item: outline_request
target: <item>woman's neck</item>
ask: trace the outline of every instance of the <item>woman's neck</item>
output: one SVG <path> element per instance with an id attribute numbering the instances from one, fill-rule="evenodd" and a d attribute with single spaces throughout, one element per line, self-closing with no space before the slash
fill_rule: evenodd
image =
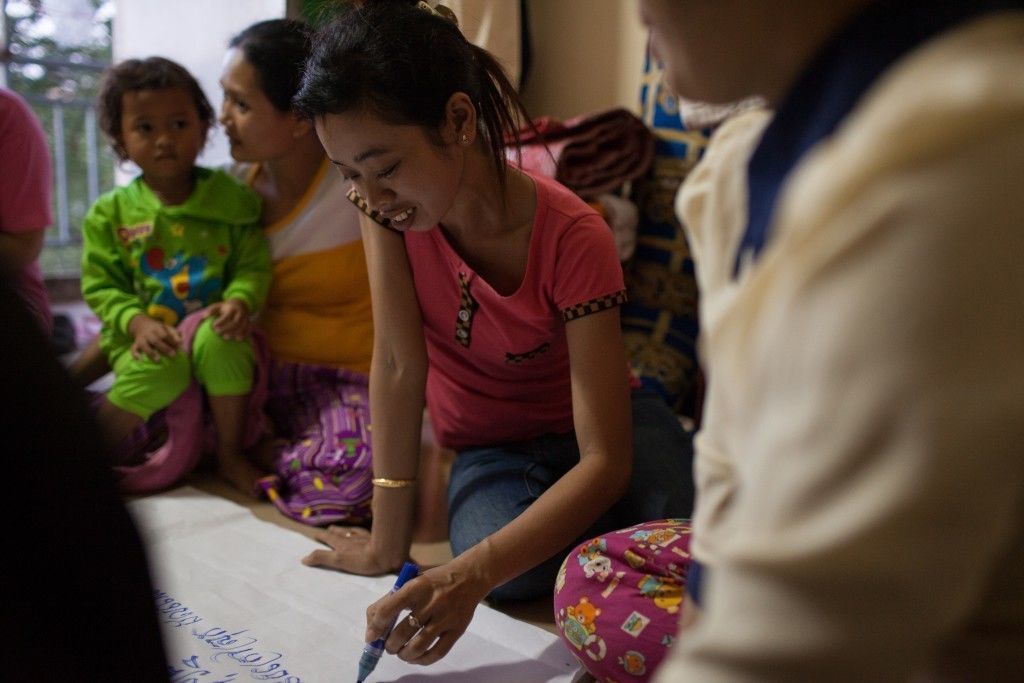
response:
<path id="1" fill-rule="evenodd" d="M 287 214 L 298 204 L 312 183 L 324 162 L 325 154 L 319 140 L 312 134 L 297 140 L 291 151 L 287 155 L 261 163 L 261 171 L 255 180 L 254 189 L 264 198 L 264 224 L 270 224 Z"/>
<path id="2" fill-rule="evenodd" d="M 441 228 L 451 246 L 469 266 L 498 292 L 507 297 L 518 290 L 525 276 L 537 204 L 535 185 L 530 177 L 512 166 L 507 168 L 505 182 L 501 184 L 498 171 L 489 156 L 477 150 L 466 157 L 480 157 L 475 161 L 466 160 L 463 172 L 463 183 L 454 205 L 441 222 Z"/>
<path id="3" fill-rule="evenodd" d="M 533 186 L 532 181 L 518 169 L 508 165 L 503 184 L 491 157 L 478 146 L 467 151 L 464 158 L 463 181 L 454 204 L 442 221 L 445 231 L 463 241 L 478 238 L 489 240 L 519 229 L 526 223 L 532 223 L 535 204 L 532 200 Z"/>
<path id="4" fill-rule="evenodd" d="M 179 178 L 151 178 L 143 174 L 143 180 L 164 206 L 175 206 L 184 203 L 191 195 L 195 186 L 195 180 L 194 173 L 190 170 L 187 174 Z"/>

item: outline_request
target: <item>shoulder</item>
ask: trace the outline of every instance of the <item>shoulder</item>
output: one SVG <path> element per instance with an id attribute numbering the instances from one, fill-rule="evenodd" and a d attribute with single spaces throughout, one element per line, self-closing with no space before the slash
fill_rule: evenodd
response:
<path id="1" fill-rule="evenodd" d="M 255 196 L 254 191 L 241 180 L 225 170 L 202 167 L 196 166 L 195 171 L 198 185 L 202 184 L 226 194 L 234 194 L 240 197 Z"/>
<path id="2" fill-rule="evenodd" d="M 89 208 L 86 218 L 112 218 L 124 213 L 127 208 L 140 208 L 142 203 L 141 178 L 137 177 L 125 185 L 115 187 L 100 195 Z"/>
<path id="3" fill-rule="evenodd" d="M 611 229 L 598 212 L 573 192 L 554 180 L 539 176 L 531 175 L 536 187 L 537 201 L 535 228 L 541 231 L 539 237 L 556 259 L 561 260 L 566 253 L 584 253 L 591 254 L 605 252 L 618 264 L 618 254 Z"/>
<path id="4" fill-rule="evenodd" d="M 701 210 L 706 208 L 701 198 L 709 194 L 722 191 L 724 182 L 734 181 L 744 185 L 746 178 L 746 168 L 753 151 L 757 146 L 772 115 L 767 109 L 753 109 L 727 119 L 713 132 L 702 157 L 680 186 L 676 200 L 676 212 L 686 225 L 694 221 Z"/>
<path id="5" fill-rule="evenodd" d="M 881 77 L 848 120 L 848 127 L 862 135 L 902 142 L 889 150 L 890 158 L 909 157 L 939 148 L 953 150 L 975 138 L 1024 128 L 1024 81 L 1020 77 L 1020 66 L 1024 61 L 1024 10 L 993 15 L 973 21 L 933 39 L 898 62 Z"/>
<path id="6" fill-rule="evenodd" d="M 535 222 L 544 232 L 546 239 L 558 241 L 569 235 L 580 233 L 610 233 L 610 228 L 598 212 L 578 195 L 553 179 L 528 173 L 536 188 L 536 211 Z"/>
<path id="7" fill-rule="evenodd" d="M 27 102 L 18 94 L 4 88 L 0 88 L 0 139 L 3 143 L 6 152 L 0 159 L 16 160 L 10 155 L 11 150 L 22 150 L 17 154 L 22 155 L 35 151 L 45 155 L 49 162 L 49 153 L 45 133 L 39 120 Z"/>
<path id="8" fill-rule="evenodd" d="M 1024 155 L 1016 152 L 1024 145 L 1024 79 L 1020 79 L 1020 65 L 1024 63 L 1024 12 L 1011 12 L 980 19 L 938 37 L 904 58 L 883 75 L 831 138 L 822 144 L 795 170 L 790 180 L 793 211 L 786 211 L 792 219 L 826 225 L 838 213 L 869 204 L 907 207 L 915 215 L 926 213 L 947 224 L 964 205 L 966 187 L 1004 186 L 1007 173 L 1021 175 Z M 1011 193 L 1000 202 L 972 207 L 979 215 L 1001 214 L 1021 204 L 1021 193 Z"/>
<path id="9" fill-rule="evenodd" d="M 0 132 L 9 133 L 29 127 L 39 127 L 38 120 L 32 111 L 28 103 L 18 94 L 5 88 L 0 88 Z"/>
<path id="10" fill-rule="evenodd" d="M 566 223 L 571 223 L 582 218 L 596 218 L 600 221 L 600 216 L 594 208 L 589 205 L 579 196 L 555 180 L 541 175 L 526 173 L 534 182 L 536 192 L 537 210 L 539 214 L 544 212 L 543 217 L 551 221 Z"/>
<path id="11" fill-rule="evenodd" d="M 244 183 L 223 170 L 200 167 L 196 167 L 196 189 L 193 195 L 193 199 L 200 209 L 220 216 L 223 220 L 239 223 L 255 223 L 260 220 L 261 200 L 257 193 Z"/>
<path id="12" fill-rule="evenodd" d="M 684 229 L 695 259 L 706 269 L 712 253 L 717 254 L 726 262 L 730 259 L 745 227 L 747 209 L 747 168 L 749 160 L 771 118 L 771 111 L 755 108 L 725 120 L 713 133 L 701 159 L 680 185 L 675 198 L 674 209 L 677 218 Z"/>

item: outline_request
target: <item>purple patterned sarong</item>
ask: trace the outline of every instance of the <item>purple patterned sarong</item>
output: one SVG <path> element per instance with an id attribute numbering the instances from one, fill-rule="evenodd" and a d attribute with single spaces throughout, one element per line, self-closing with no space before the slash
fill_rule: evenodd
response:
<path id="1" fill-rule="evenodd" d="M 368 521 L 370 513 L 372 467 L 369 428 L 368 378 L 361 373 L 321 366 L 273 361 L 271 365 L 269 397 L 264 408 L 275 427 L 274 465 L 276 473 L 261 480 L 260 485 L 271 501 L 282 513 L 300 522 L 313 525 L 358 524 Z"/>

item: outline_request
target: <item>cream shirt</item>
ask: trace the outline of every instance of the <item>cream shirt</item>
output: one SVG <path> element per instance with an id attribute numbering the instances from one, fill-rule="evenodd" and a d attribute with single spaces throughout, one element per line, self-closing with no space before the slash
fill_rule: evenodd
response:
<path id="1" fill-rule="evenodd" d="M 696 443 L 697 506 L 693 552 L 706 567 L 702 614 L 695 626 L 680 634 L 656 681 L 1024 681 L 1024 263 L 1024 22 L 1018 13 L 981 19 L 914 50 L 877 81 L 834 135 L 811 151 L 789 176 L 776 207 L 771 239 L 758 261 L 732 279 L 734 257 L 746 223 L 745 166 L 768 120 L 764 112 L 749 112 L 724 124 L 678 196 L 677 210 L 689 234 L 701 290 L 702 351 L 708 383 L 704 422 Z"/>

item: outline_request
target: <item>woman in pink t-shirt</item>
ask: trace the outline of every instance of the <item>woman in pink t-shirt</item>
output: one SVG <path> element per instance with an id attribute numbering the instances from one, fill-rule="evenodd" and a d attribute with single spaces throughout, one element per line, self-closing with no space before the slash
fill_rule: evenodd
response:
<path id="1" fill-rule="evenodd" d="M 609 227 L 583 201 L 553 181 L 532 176 L 505 164 L 504 145 L 526 113 L 494 58 L 465 40 L 453 19 L 422 3 L 394 0 L 347 8 L 318 34 L 295 105 L 312 119 L 330 159 L 352 184 L 351 198 L 364 210 L 363 235 L 371 287 L 375 331 L 370 383 L 375 489 L 372 531 L 334 526 L 318 536 L 332 548 L 311 553 L 304 562 L 366 575 L 395 571 L 408 556 L 412 533 L 421 419 L 425 397 L 438 442 L 457 451 L 449 492 L 451 538 L 455 560 L 430 570 L 370 608 L 367 636 L 380 637 L 400 610 L 412 610 L 387 639 L 387 649 L 407 661 L 428 665 L 444 656 L 467 627 L 477 603 L 485 597 L 508 600 L 551 595 L 560 561 L 575 540 L 648 519 L 688 516 L 692 506 L 691 444 L 667 406 L 653 395 L 631 389 L 617 311 L 625 297 L 622 273 Z"/>
<path id="2" fill-rule="evenodd" d="M 10 269 L 13 285 L 47 334 L 53 326 L 48 296 L 42 277 L 38 261 L 47 229 L 52 222 L 50 195 L 52 180 L 49 150 L 45 134 L 39 121 L 26 101 L 11 90 L 0 88 L 0 190 L 0 267 Z"/>

